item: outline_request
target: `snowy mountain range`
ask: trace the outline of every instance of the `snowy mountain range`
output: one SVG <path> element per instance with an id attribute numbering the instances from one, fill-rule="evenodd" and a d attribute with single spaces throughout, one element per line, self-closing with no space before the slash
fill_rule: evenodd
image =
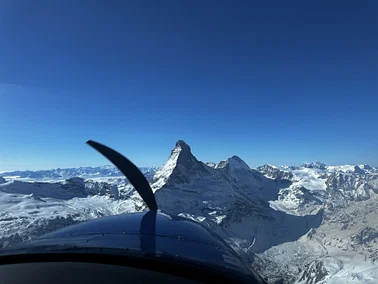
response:
<path id="1" fill-rule="evenodd" d="M 123 174 L 115 167 L 111 165 L 105 165 L 107 166 L 91 167 L 67 168 L 62 169 L 60 168 L 48 170 L 44 170 L 30 171 L 31 170 L 20 171 L 4 172 L 0 173 L 0 177 L 3 177 L 8 179 L 27 180 L 41 180 L 39 181 L 48 180 L 63 180 L 68 179 L 73 177 L 90 178 L 113 177 L 123 177 Z M 152 178 L 156 170 L 156 167 L 141 167 L 140 169 L 145 175 L 148 179 Z"/>
<path id="2" fill-rule="evenodd" d="M 238 155 L 217 163 L 203 163 L 193 155 L 190 147 L 184 141 L 178 140 L 166 163 L 158 169 L 150 168 L 142 169 L 148 177 L 160 209 L 165 212 L 186 217 L 202 223 L 217 232 L 228 242 L 265 277 L 272 283 L 378 283 L 378 213 L 376 206 L 378 199 L 378 169 L 367 165 L 328 166 L 318 162 L 299 165 L 277 167 L 268 164 L 252 170 Z M 130 184 L 113 166 L 92 168 L 60 169 L 48 171 L 3 173 L 0 179 L 0 246 L 4 247 L 74 223 L 107 215 L 145 210 L 146 206 Z"/>

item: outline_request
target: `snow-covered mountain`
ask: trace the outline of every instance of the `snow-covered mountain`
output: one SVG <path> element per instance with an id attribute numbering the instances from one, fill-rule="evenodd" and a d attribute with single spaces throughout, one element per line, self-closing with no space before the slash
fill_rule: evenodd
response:
<path id="1" fill-rule="evenodd" d="M 158 204 L 162 211 L 186 217 L 200 222 L 216 231 L 272 283 L 378 283 L 378 213 L 376 206 L 378 199 L 378 169 L 367 165 L 328 166 L 319 162 L 307 163 L 297 166 L 281 166 L 265 165 L 252 170 L 238 155 L 217 163 L 203 163 L 193 155 L 190 147 L 183 141 L 179 139 L 165 164 L 157 170 L 151 169 L 146 170 Z M 70 172 L 78 173 L 79 178 L 54 170 L 61 177 L 68 177 L 65 181 L 51 182 L 37 182 L 25 181 L 14 180 L 15 176 L 22 176 L 19 172 L 3 174 L 4 178 L 0 178 L 0 247 L 25 240 L 66 225 L 102 216 L 144 210 L 145 204 L 125 178 L 111 175 L 114 167 L 100 167 L 90 173 L 85 167 Z M 51 170 L 49 174 L 44 173 L 44 178 L 53 179 Z M 99 180 L 98 175 L 106 177 Z"/>
<path id="2" fill-rule="evenodd" d="M 300 216 L 323 212 L 322 222 L 318 228 L 314 228 L 294 242 L 288 242 L 269 249 L 258 255 L 256 265 L 265 268 L 273 278 L 284 274 L 288 282 L 311 283 L 378 283 L 378 212 L 375 208 L 378 200 L 378 170 L 368 165 L 356 165 L 328 166 L 317 162 L 315 163 L 306 163 L 298 167 L 276 167 L 267 165 L 257 168 L 263 173 L 273 179 L 278 180 L 286 179 L 288 182 L 286 187 L 280 189 L 277 200 L 269 200 L 271 208 L 290 214 Z"/>
<path id="3" fill-rule="evenodd" d="M 91 167 L 67 168 L 62 169 L 60 168 L 48 170 L 42 170 L 32 171 L 28 170 L 24 171 L 20 171 L 4 172 L 0 173 L 0 177 L 3 177 L 8 179 L 27 180 L 63 180 L 75 177 L 90 178 L 113 177 L 123 177 L 122 173 L 115 167 L 111 165 L 105 165 L 107 166 Z M 149 179 L 151 179 L 157 169 L 153 167 L 141 167 L 140 169 L 145 175 Z"/>
<path id="4" fill-rule="evenodd" d="M 262 252 L 278 244 L 296 240 L 313 227 L 318 227 L 323 219 L 321 210 L 316 214 L 305 216 L 296 216 L 272 209 L 268 201 L 276 198 L 281 186 L 288 184 L 267 177 L 259 171 L 250 169 L 246 163 L 238 157 L 234 156 L 217 164 L 214 168 L 207 166 L 198 160 L 192 155 L 190 147 L 179 140 L 166 163 L 157 171 L 152 181 L 152 186 L 155 191 L 155 196 L 160 207 L 171 214 L 176 214 L 202 222 L 210 227 L 222 236 L 241 253 L 247 253 L 252 259 L 255 252 Z"/>

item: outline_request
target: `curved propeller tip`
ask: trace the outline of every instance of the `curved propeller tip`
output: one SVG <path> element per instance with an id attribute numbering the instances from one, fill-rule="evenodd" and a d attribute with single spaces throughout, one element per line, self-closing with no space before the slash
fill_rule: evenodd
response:
<path id="1" fill-rule="evenodd" d="M 142 172 L 129 160 L 124 156 L 118 152 L 102 144 L 92 140 L 88 140 L 86 143 L 88 144 L 99 152 L 115 165 L 125 176 L 130 182 L 134 187 L 144 201 L 146 203 L 150 210 L 156 210 L 158 209 L 155 197 L 151 188 L 148 182 Z"/>

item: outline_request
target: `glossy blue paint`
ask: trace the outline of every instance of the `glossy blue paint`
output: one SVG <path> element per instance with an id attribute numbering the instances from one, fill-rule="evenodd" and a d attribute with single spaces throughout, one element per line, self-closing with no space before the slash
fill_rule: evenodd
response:
<path id="1" fill-rule="evenodd" d="M 206 243 L 216 246 L 227 245 L 220 237 L 200 224 L 188 219 L 176 216 L 172 216 L 162 213 L 156 213 L 152 210 L 147 212 L 133 213 L 104 217 L 84 222 L 64 228 L 60 230 L 47 234 L 38 239 L 57 238 L 63 238 L 69 235 L 74 236 L 78 235 L 107 234 L 121 234 L 125 232 L 128 234 L 153 234 L 158 236 L 181 237 L 181 239 Z"/>
<path id="2" fill-rule="evenodd" d="M 151 256 L 161 258 L 172 258 L 178 261 L 188 261 L 234 271 L 248 276 L 254 274 L 247 264 L 242 261 L 231 247 L 217 235 L 200 224 L 191 220 L 182 217 L 172 216 L 154 211 L 135 213 L 105 217 L 76 224 L 42 236 L 33 241 L 14 248 L 13 251 L 17 253 L 26 253 L 51 252 L 70 249 L 92 249 L 97 248 L 112 249 L 125 254 L 135 253 L 141 256 Z M 12 249 L 7 252 L 12 254 Z"/>

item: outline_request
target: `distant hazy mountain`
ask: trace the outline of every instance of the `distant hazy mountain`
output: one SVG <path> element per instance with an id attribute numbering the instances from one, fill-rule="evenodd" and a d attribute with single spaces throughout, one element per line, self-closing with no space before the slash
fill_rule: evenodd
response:
<path id="1" fill-rule="evenodd" d="M 6 172 L 0 173 L 0 177 L 6 177 L 9 179 L 33 179 L 37 180 L 50 179 L 66 179 L 74 177 L 90 178 L 99 177 L 123 177 L 122 173 L 115 167 L 111 165 L 105 165 L 107 166 L 91 167 L 67 168 L 62 169 L 60 168 L 49 170 L 27 171 L 18 171 Z M 141 171 L 145 174 L 148 179 L 151 179 L 155 172 L 156 168 L 154 167 L 140 167 Z"/>

